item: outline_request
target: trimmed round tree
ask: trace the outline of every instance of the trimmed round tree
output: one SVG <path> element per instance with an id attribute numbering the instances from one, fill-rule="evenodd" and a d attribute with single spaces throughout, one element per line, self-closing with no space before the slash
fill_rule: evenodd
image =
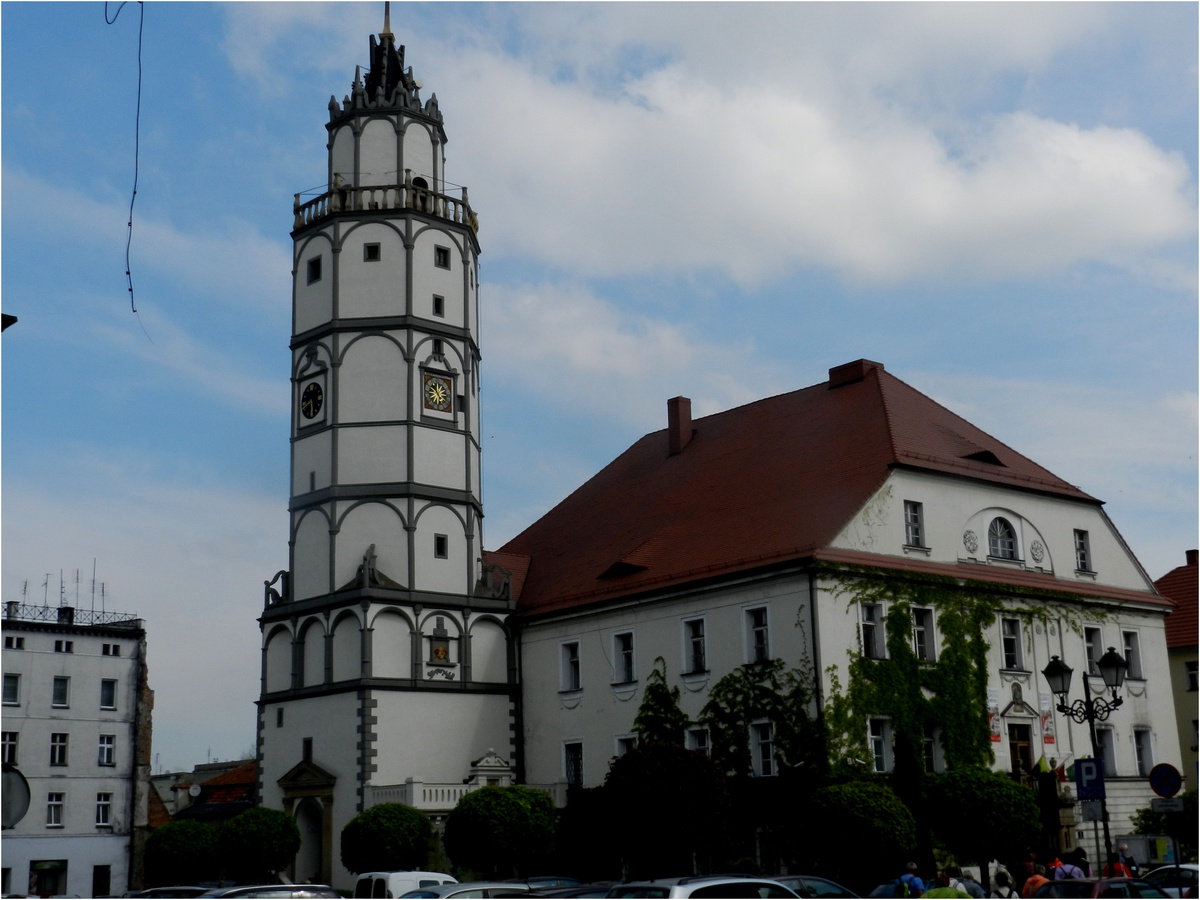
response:
<path id="1" fill-rule="evenodd" d="M 820 871 L 833 879 L 858 890 L 862 895 L 882 882 L 895 878 L 916 848 L 916 827 L 912 814 L 889 787 L 875 782 L 860 781 L 826 787 L 815 791 L 809 809 L 796 811 L 809 821 L 811 848 Z"/>
<path id="2" fill-rule="evenodd" d="M 273 881 L 276 873 L 287 868 L 291 865 L 300 846 L 301 840 L 298 828 L 293 818 L 283 811 L 262 807 L 253 807 L 228 820 L 220 831 L 219 846 L 226 875 L 239 883 L 267 883 Z"/>
<path id="3" fill-rule="evenodd" d="M 424 868 L 433 829 L 429 817 L 423 812 L 401 803 L 387 803 L 371 807 L 356 816 L 343 828 L 341 836 L 341 861 L 348 870 L 354 873 L 419 869 Z"/>
<path id="4" fill-rule="evenodd" d="M 153 830 L 147 838 L 144 854 L 146 882 L 151 885 L 194 884 L 217 878 L 217 836 L 213 828 L 193 820 L 182 819 L 173 821 Z"/>
<path id="5" fill-rule="evenodd" d="M 447 817 L 444 838 L 445 849 L 456 866 L 493 877 L 513 877 L 532 874 L 532 869 L 552 857 L 555 831 L 555 807 L 550 795 L 543 791 L 521 786 L 485 787 L 465 795 Z"/>
<path id="6" fill-rule="evenodd" d="M 632 878 L 652 877 L 690 872 L 696 856 L 707 866 L 724 853 L 727 814 L 730 806 L 724 777 L 717 765 L 706 756 L 676 744 L 661 743 L 638 746 L 613 762 L 603 786 L 612 823 L 620 825 L 613 831 Z"/>
<path id="7" fill-rule="evenodd" d="M 1004 860 L 1022 858 L 1039 841 L 1040 825 L 1039 808 L 1033 791 L 1001 773 L 981 768 L 963 767 L 935 777 L 928 789 L 930 821 L 934 833 L 961 863 L 979 863 L 986 877 L 987 869 L 983 864 L 992 859 Z"/>

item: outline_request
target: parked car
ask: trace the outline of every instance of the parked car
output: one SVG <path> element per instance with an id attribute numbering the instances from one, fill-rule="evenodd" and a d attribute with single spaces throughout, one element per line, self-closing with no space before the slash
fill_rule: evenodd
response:
<path id="1" fill-rule="evenodd" d="M 1141 876 L 1144 880 L 1159 887 L 1171 897 L 1182 897 L 1187 895 L 1187 890 L 1197 887 L 1200 865 L 1193 863 L 1183 863 L 1185 864 L 1161 866 Z"/>
<path id="2" fill-rule="evenodd" d="M 1052 881 L 1038 888 L 1033 894 L 1033 898 L 1146 898 L 1146 900 L 1161 900 L 1168 896 L 1162 889 L 1140 878 L 1100 878 L 1091 877 Z"/>
<path id="3" fill-rule="evenodd" d="M 210 886 L 162 886 L 127 892 L 121 896 L 125 898 L 189 898 L 201 896 L 214 888 Z"/>
<path id="4" fill-rule="evenodd" d="M 401 895 L 405 898 L 425 898 L 429 900 L 433 898 L 497 898 L 528 897 L 533 896 L 533 892 L 524 883 L 498 882 L 464 882 L 464 883 L 444 885 L 413 890 Z"/>
<path id="5" fill-rule="evenodd" d="M 744 898 L 791 898 L 799 896 L 779 882 L 765 878 L 730 876 L 690 876 L 676 879 L 652 880 L 614 885 L 606 896 L 610 898 L 727 898 L 733 900 Z"/>
<path id="6" fill-rule="evenodd" d="M 541 897 L 582 898 L 605 898 L 612 887 L 611 883 L 580 885 L 563 887 L 563 886 L 540 888 L 535 888 L 533 893 Z"/>
<path id="7" fill-rule="evenodd" d="M 829 898 L 829 900 L 848 900 L 860 897 L 856 893 L 837 883 L 821 877 L 806 875 L 787 875 L 775 877 L 771 879 L 782 884 L 803 898 Z"/>
<path id="8" fill-rule="evenodd" d="M 270 884 L 266 885 L 245 885 L 213 889 L 206 892 L 199 897 L 238 898 L 340 898 L 340 894 L 327 885 L 301 884 Z"/>
<path id="9" fill-rule="evenodd" d="M 543 875 L 524 878 L 509 879 L 507 883 L 522 884 L 536 890 L 543 888 L 564 888 L 581 886 L 582 882 L 578 879 L 567 876 L 556 876 Z"/>
<path id="10" fill-rule="evenodd" d="M 458 883 L 457 879 L 448 874 L 436 872 L 413 870 L 401 870 L 399 871 L 381 871 L 362 873 L 357 878 L 353 894 L 353 898 L 397 898 L 410 891 Z"/>

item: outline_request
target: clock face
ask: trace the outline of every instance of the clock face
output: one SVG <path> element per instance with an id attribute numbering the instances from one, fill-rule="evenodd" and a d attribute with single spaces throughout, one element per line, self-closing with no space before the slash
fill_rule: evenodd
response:
<path id="1" fill-rule="evenodd" d="M 323 391 L 321 385 L 314 380 L 304 387 L 301 395 L 300 408 L 303 417 L 310 420 L 318 417 L 323 405 Z"/>
<path id="2" fill-rule="evenodd" d="M 423 405 L 427 409 L 448 413 L 451 409 L 451 386 L 449 380 L 443 377 L 426 374 L 424 378 L 423 391 Z"/>

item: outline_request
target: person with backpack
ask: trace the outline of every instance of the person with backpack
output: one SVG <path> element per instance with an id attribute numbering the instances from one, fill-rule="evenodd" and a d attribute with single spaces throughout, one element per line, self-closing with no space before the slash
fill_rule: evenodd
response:
<path id="1" fill-rule="evenodd" d="M 1040 864 L 1034 864 L 1034 872 L 1026 881 L 1022 889 L 1022 897 L 1027 898 L 1032 897 L 1035 892 L 1043 885 L 1049 883 L 1050 879 L 1046 877 L 1046 870 L 1044 866 Z"/>
<path id="2" fill-rule="evenodd" d="M 925 886 L 918 874 L 916 862 L 911 862 L 906 865 L 905 871 L 894 883 L 894 896 L 898 898 L 921 898 L 925 892 Z"/>
<path id="3" fill-rule="evenodd" d="M 1012 885 L 1010 876 L 1007 871 L 1001 869 L 996 872 L 994 879 L 995 886 L 990 895 L 991 898 L 999 898 L 999 900 L 1014 900 L 1019 896 Z"/>

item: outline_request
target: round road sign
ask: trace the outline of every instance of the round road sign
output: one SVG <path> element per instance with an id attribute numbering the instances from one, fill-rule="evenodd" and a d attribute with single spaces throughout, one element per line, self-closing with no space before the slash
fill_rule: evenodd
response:
<path id="1" fill-rule="evenodd" d="M 1180 772 L 1172 765 L 1167 763 L 1162 763 L 1154 766 L 1149 774 L 1149 784 L 1153 791 L 1161 797 L 1169 798 L 1178 793 L 1182 786 L 1182 780 Z"/>

